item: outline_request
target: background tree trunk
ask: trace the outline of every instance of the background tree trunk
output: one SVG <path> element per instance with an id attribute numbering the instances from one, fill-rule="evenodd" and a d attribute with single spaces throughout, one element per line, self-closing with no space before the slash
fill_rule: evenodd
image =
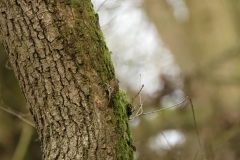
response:
<path id="1" fill-rule="evenodd" d="M 44 159 L 133 159 L 132 141 L 128 121 L 128 104 L 124 92 L 118 91 L 112 103 L 108 106 L 109 96 L 106 87 L 110 80 L 115 78 L 114 70 L 111 60 L 109 51 L 105 43 L 98 21 L 98 15 L 94 12 L 92 4 L 89 0 L 73 1 L 41 1 L 8 0 L 0 2 L 0 10 L 1 40 L 6 51 L 22 91 L 30 107 L 30 111 L 35 121 Z"/>

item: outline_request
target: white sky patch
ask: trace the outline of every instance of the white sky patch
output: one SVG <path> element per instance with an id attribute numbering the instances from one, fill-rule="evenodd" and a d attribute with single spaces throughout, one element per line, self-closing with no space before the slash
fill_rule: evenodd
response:
<path id="1" fill-rule="evenodd" d="M 169 129 L 171 130 L 166 130 L 162 132 L 161 132 L 155 137 L 151 137 L 148 142 L 149 145 L 151 149 L 157 152 L 159 152 L 159 155 L 164 154 L 164 150 L 169 150 L 174 147 L 178 145 L 183 145 L 186 140 L 186 137 L 180 131 L 173 129 Z"/>
<path id="2" fill-rule="evenodd" d="M 150 95 L 157 91 L 163 89 L 163 84 L 160 83 L 160 79 L 159 75 L 162 73 L 171 74 L 175 76 L 179 74 L 179 70 L 174 63 L 173 57 L 168 49 L 164 47 L 159 37 L 156 29 L 154 25 L 149 22 L 148 18 L 145 13 L 140 7 L 142 0 L 133 0 L 129 1 L 125 0 L 107 0 L 102 6 L 99 10 L 100 23 L 109 48 L 113 52 L 112 57 L 116 72 L 118 78 L 122 84 L 120 85 L 127 85 L 137 92 L 140 88 L 140 73 L 141 75 L 141 81 L 145 86 L 142 91 Z M 92 0 L 93 4 L 97 10 L 104 0 Z"/>
<path id="3" fill-rule="evenodd" d="M 172 129 L 173 130 L 166 130 L 161 133 L 156 137 L 157 143 L 159 145 L 163 148 L 167 149 L 171 149 L 171 147 L 173 147 L 177 145 L 182 145 L 185 141 L 186 139 L 184 135 L 180 132 L 176 130 Z"/>

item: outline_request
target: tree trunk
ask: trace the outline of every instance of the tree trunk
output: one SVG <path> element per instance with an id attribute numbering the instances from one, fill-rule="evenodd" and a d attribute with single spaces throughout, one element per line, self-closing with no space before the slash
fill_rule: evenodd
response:
<path id="1" fill-rule="evenodd" d="M 40 1 L 34 0 L 1 0 L 0 5 L 1 13 L 0 17 L 1 33 L 1 40 L 6 51 L 19 83 L 21 89 L 30 107 L 29 109 L 34 118 L 43 154 L 43 159 L 47 160 L 60 159 L 97 159 L 101 160 L 108 159 L 133 159 L 132 139 L 130 133 L 128 121 L 128 111 L 130 108 L 128 102 L 124 93 L 119 90 L 113 98 L 112 103 L 108 103 L 110 98 L 107 88 L 109 81 L 115 78 L 114 68 L 111 61 L 110 54 L 99 26 L 98 16 L 94 11 L 90 0 L 55 1 L 51 0 Z"/>

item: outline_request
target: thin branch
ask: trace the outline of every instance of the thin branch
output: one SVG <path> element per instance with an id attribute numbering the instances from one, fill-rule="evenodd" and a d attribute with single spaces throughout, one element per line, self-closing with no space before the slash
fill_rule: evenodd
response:
<path id="1" fill-rule="evenodd" d="M 21 115 L 15 111 L 11 109 L 10 109 L 0 106 L 0 110 L 1 109 L 6 112 L 7 112 L 19 118 L 20 119 L 33 127 L 35 127 L 35 124 L 31 122 L 26 119 Z"/>
<path id="2" fill-rule="evenodd" d="M 162 135 L 170 149 L 173 150 L 173 149 L 170 143 L 165 136 L 163 132 L 159 133 Z"/>
<path id="3" fill-rule="evenodd" d="M 140 93 L 142 90 L 144 86 L 144 83 L 141 88 L 137 94 L 136 94 L 134 98 L 132 98 L 131 105 L 133 102 Z"/>
<path id="4" fill-rule="evenodd" d="M 143 103 L 145 102 L 141 102 L 141 103 L 136 113 L 133 117 L 129 118 L 130 122 L 132 121 L 137 117 L 143 114 Z M 135 107 L 134 106 L 134 108 L 135 108 Z"/>
<path id="5" fill-rule="evenodd" d="M 117 16 L 114 16 L 108 23 L 100 27 L 103 28 L 109 25 Z"/>
<path id="6" fill-rule="evenodd" d="M 138 93 L 136 94 L 134 98 L 132 98 L 131 104 L 133 107 L 132 112 L 134 112 L 136 107 L 133 105 L 133 101 L 135 100 L 138 95 L 139 97 L 140 105 L 135 115 L 130 118 L 129 117 L 130 122 L 134 120 L 137 117 L 141 115 L 145 115 L 154 113 L 166 110 L 167 109 L 175 107 L 185 102 L 188 98 L 188 96 L 181 102 L 169 107 L 153 111 L 145 113 L 144 114 L 143 108 L 143 104 L 141 96 L 141 92 L 144 86 L 144 84 L 143 84 L 140 89 Z M 141 83 L 141 73 L 140 75 L 140 85 Z"/>
<path id="7" fill-rule="evenodd" d="M 137 96 L 138 94 L 140 99 L 140 104 L 139 108 L 137 112 L 134 116 L 130 118 L 130 121 L 132 121 L 137 117 L 141 115 L 146 115 L 158 112 L 164 111 L 164 110 L 172 108 L 178 106 L 182 104 L 188 99 L 189 99 L 191 106 L 194 122 L 195 127 L 198 139 L 199 146 L 202 153 L 203 160 L 206 160 L 203 150 L 203 149 L 200 139 L 199 132 L 197 126 L 195 115 L 193 104 L 191 98 L 188 96 L 182 101 L 172 106 L 165 108 L 149 112 L 145 113 L 143 111 L 143 103 L 141 101 L 141 91 L 144 85 L 142 85 L 142 87 L 138 93 L 134 98 L 132 101 L 133 103 L 133 101 Z M 171 149 L 171 147 L 168 142 L 167 140 L 167 142 L 170 147 Z M 196 153 L 195 158 L 196 160 L 197 155 Z M 165 139 L 166 140 L 165 136 L 163 135 Z"/>
<path id="8" fill-rule="evenodd" d="M 119 7 L 121 7 L 121 5 L 119 5 L 114 7 L 108 8 L 105 9 L 107 10 L 113 10 Z"/>
<path id="9" fill-rule="evenodd" d="M 186 101 L 189 97 L 187 96 L 184 100 L 172 106 L 165 108 L 153 111 L 145 113 L 142 114 L 144 115 L 150 114 L 154 113 L 159 112 L 172 108 L 180 105 Z"/>
<path id="10" fill-rule="evenodd" d="M 139 100 L 140 104 L 138 109 L 135 115 L 136 116 L 131 117 L 129 120 L 131 121 L 135 119 L 137 117 L 141 115 L 142 115 L 143 111 L 143 104 L 141 96 L 141 92 L 144 86 L 144 84 L 143 84 L 139 91 L 133 99 L 132 98 L 131 105 L 133 106 L 132 111 L 133 112 L 134 112 L 136 107 L 133 105 L 133 102 L 136 98 L 138 96 L 139 96 Z M 140 75 L 140 85 L 141 83 L 141 73 Z"/>
<path id="11" fill-rule="evenodd" d="M 172 106 L 165 108 L 149 112 L 145 113 L 144 114 L 143 109 L 142 105 L 143 107 L 143 102 L 141 103 L 139 108 L 136 114 L 134 115 L 136 116 L 134 116 L 129 119 L 131 123 L 131 121 L 132 121 L 137 117 L 141 115 L 146 115 L 154 113 L 159 112 L 172 108 L 180 105 L 186 101 L 188 99 L 189 99 L 188 95 L 184 100 Z"/>
<path id="12" fill-rule="evenodd" d="M 105 1 L 101 3 L 101 4 L 98 8 L 96 12 L 98 12 L 101 8 L 106 2 L 108 0 L 105 0 Z"/>
<path id="13" fill-rule="evenodd" d="M 136 118 L 136 117 L 141 115 L 143 112 L 143 107 L 142 107 L 144 102 L 142 102 L 139 106 L 137 111 L 135 115 L 135 116 L 134 115 L 133 117 L 129 119 L 134 119 L 134 116 Z"/>
<path id="14" fill-rule="evenodd" d="M 166 137 L 163 132 L 159 133 L 162 135 L 170 149 L 170 152 L 173 151 L 172 155 L 173 154 L 178 158 L 176 159 L 180 160 L 180 159 L 176 154 L 173 149 L 173 148 L 170 143 Z"/>
<path id="15" fill-rule="evenodd" d="M 190 97 L 189 101 L 190 99 L 190 102 L 192 110 L 193 117 L 196 131 L 198 139 L 199 146 L 202 153 L 203 159 L 206 160 L 203 150 L 203 149 L 200 139 L 199 132 L 197 126 L 195 115 L 195 114 L 192 101 Z"/>
<path id="16" fill-rule="evenodd" d="M 141 115 L 143 112 L 143 104 L 141 94 L 141 92 L 139 92 L 139 96 L 140 108 L 139 106 L 140 113 L 137 115 L 136 113 L 136 117 L 137 116 Z M 140 76 L 140 85 L 142 83 L 141 80 L 141 73 Z M 143 86 L 144 86 L 144 85 L 143 84 Z M 140 90 L 141 90 L 141 89 L 140 88 Z"/>

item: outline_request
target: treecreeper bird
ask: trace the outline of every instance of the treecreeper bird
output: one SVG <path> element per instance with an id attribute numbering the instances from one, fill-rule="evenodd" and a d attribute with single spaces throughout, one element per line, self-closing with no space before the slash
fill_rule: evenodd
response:
<path id="1" fill-rule="evenodd" d="M 110 80 L 109 84 L 107 84 L 107 91 L 108 89 L 109 99 L 107 107 L 108 106 L 109 106 L 115 96 L 119 89 L 119 83 L 120 83 L 118 79 L 114 78 L 115 79 Z"/>

